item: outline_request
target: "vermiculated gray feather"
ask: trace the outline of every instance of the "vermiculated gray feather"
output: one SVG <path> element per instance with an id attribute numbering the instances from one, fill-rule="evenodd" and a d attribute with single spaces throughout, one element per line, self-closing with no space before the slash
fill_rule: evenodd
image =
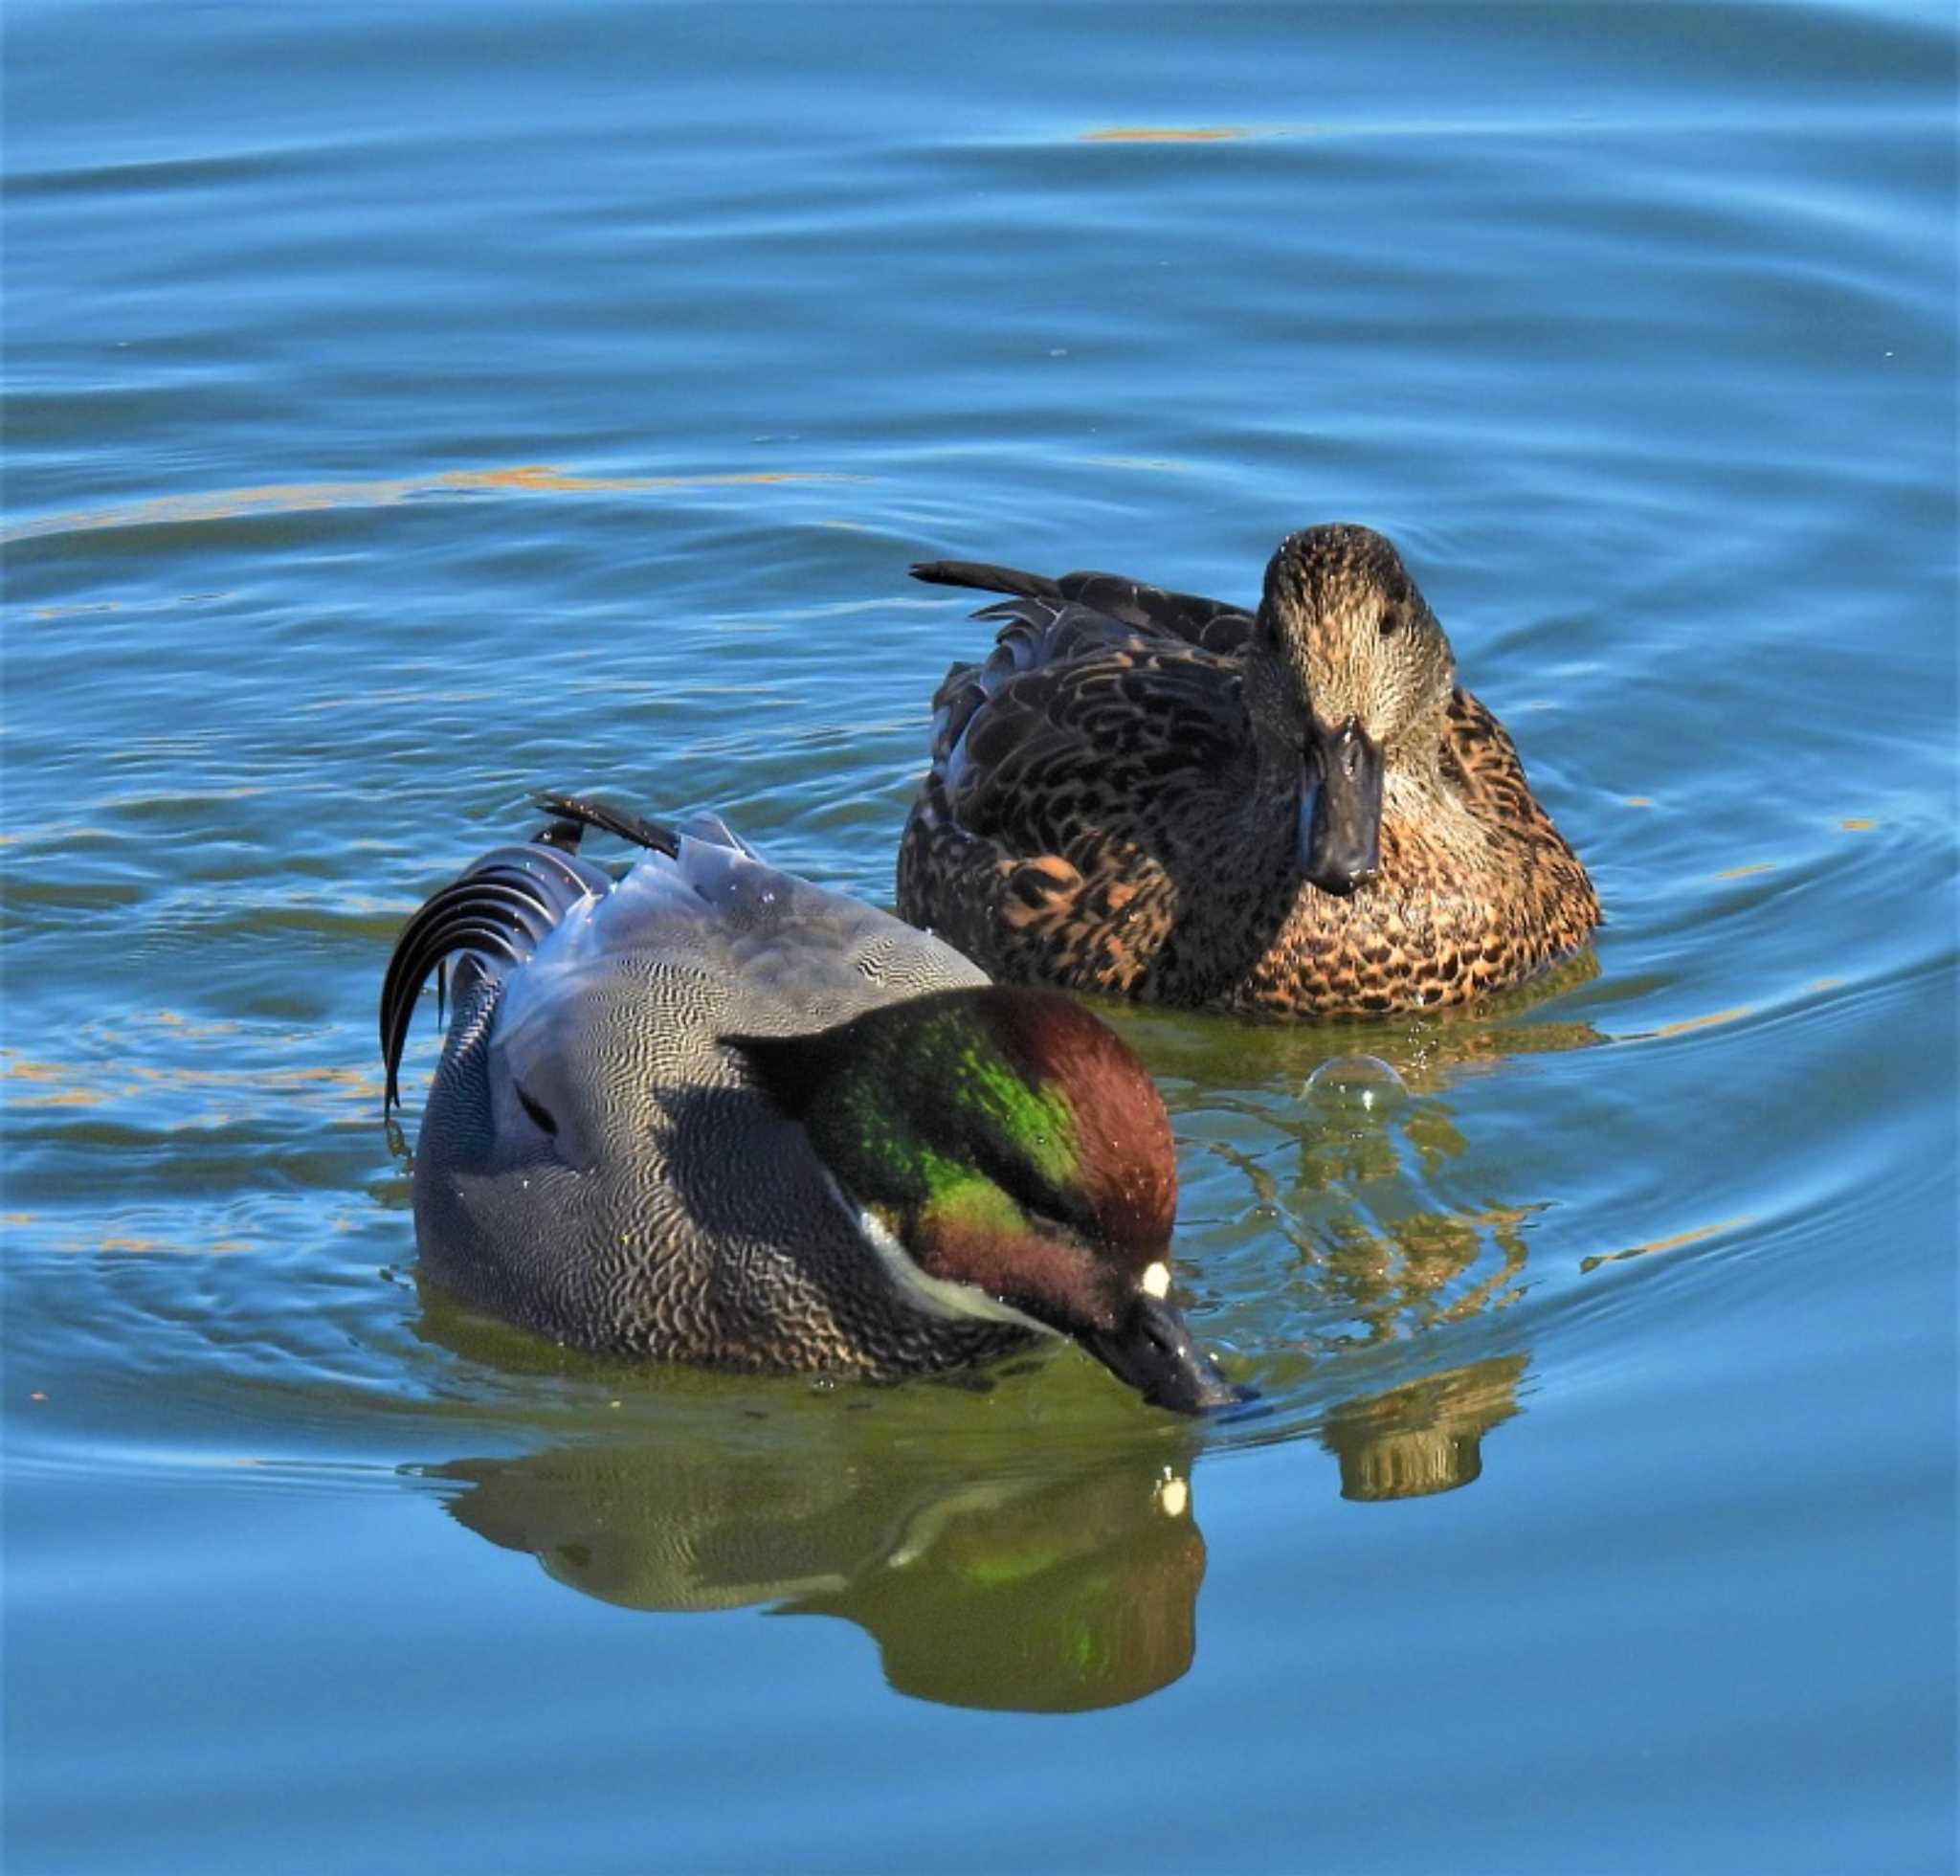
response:
<path id="1" fill-rule="evenodd" d="M 801 1126 L 777 1112 L 725 1037 L 809 1035 L 902 997 L 989 980 L 950 947 L 874 908 L 769 867 L 714 821 L 701 821 L 667 853 L 647 851 L 623 880 L 546 848 L 502 849 L 461 877 L 446 937 L 478 966 L 458 1004 L 420 1128 L 414 1187 L 422 1259 L 444 1284 L 489 1310 L 570 1344 L 740 1368 L 838 1366 L 911 1372 L 956 1367 L 1025 1341 L 1013 1326 L 932 1316 L 899 1296 Z M 412 924 L 390 976 L 383 1024 L 392 1084 L 408 977 L 420 981 L 442 954 L 443 927 L 417 935 Z"/>

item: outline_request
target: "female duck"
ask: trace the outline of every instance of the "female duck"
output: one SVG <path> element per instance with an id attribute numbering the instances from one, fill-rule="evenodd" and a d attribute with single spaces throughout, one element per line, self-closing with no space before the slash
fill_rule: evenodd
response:
<path id="1" fill-rule="evenodd" d="M 431 972 L 453 969 L 457 1005 L 420 1131 L 412 1186 L 419 1254 L 435 1278 L 478 1306 L 567 1344 L 738 1369 L 933 1371 L 995 1356 L 1043 1331 L 1071 1337 L 1155 1404 L 1193 1413 L 1239 1398 L 1198 1351 L 1168 1296 L 1176 1163 L 1162 1100 L 1133 1053 L 1102 1022 L 1058 994 L 1000 988 L 949 948 L 865 905 L 771 869 L 713 819 L 679 833 L 609 809 L 550 794 L 551 826 L 530 842 L 490 852 L 421 907 L 400 934 L 382 993 L 381 1030 L 390 1105 L 417 993 Z M 586 826 L 624 835 L 648 852 L 619 880 L 577 853 Z"/>
<path id="2" fill-rule="evenodd" d="M 931 766 L 908 818 L 898 866 L 898 908 L 1010 981 L 1040 981 L 1172 1004 L 1296 1016 L 1356 1016 L 1458 1003 L 1517 982 L 1584 943 L 1601 914 L 1589 876 L 1534 797 L 1503 726 L 1456 681 L 1450 643 L 1391 544 L 1364 526 L 1322 525 L 1288 536 L 1270 560 L 1257 614 L 1096 572 L 1048 577 L 950 561 L 915 567 L 919 579 L 1014 594 L 977 616 L 1005 621 L 985 663 L 954 666 L 936 696 Z"/>

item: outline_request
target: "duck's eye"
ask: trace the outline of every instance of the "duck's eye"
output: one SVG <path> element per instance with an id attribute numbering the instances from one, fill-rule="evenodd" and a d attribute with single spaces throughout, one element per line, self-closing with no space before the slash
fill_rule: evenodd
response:
<path id="1" fill-rule="evenodd" d="M 1400 615 L 1392 611 L 1383 611 L 1379 620 L 1379 635 L 1385 638 L 1394 636 L 1401 622 Z"/>
<path id="2" fill-rule="evenodd" d="M 556 1119 L 546 1106 L 537 1101 L 519 1083 L 512 1083 L 520 1104 L 528 1117 L 546 1136 L 555 1136 L 557 1129 Z"/>
<path id="3" fill-rule="evenodd" d="M 1064 1239 L 1094 1235 L 1096 1220 L 1093 1211 L 1078 1197 L 1049 1185 L 1045 1180 L 1014 1176 L 1006 1182 L 1011 1195 L 1030 1223 L 1046 1233 Z"/>
<path id="4" fill-rule="evenodd" d="M 1067 1216 L 1062 1208 L 1054 1204 L 1029 1205 L 1024 1203 L 1021 1208 L 1026 1218 L 1044 1235 L 1067 1242 L 1076 1241 L 1086 1236 L 1093 1236 L 1093 1225 L 1086 1229 L 1083 1220 Z"/>

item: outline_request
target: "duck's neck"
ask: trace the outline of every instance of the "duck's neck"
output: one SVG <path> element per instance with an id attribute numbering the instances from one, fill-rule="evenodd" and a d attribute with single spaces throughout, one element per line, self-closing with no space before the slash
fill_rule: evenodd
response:
<path id="1" fill-rule="evenodd" d="M 1383 818 L 1400 821 L 1428 821 L 1438 816 L 1460 816 L 1466 809 L 1457 790 L 1446 784 L 1443 754 L 1448 729 L 1448 718 L 1439 712 L 1433 724 L 1425 726 L 1421 734 L 1408 736 L 1388 753 L 1384 766 Z"/>

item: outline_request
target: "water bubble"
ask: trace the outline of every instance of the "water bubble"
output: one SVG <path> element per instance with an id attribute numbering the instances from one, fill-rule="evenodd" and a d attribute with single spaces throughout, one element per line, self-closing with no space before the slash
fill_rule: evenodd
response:
<path id="1" fill-rule="evenodd" d="M 1407 1100 L 1407 1086 L 1393 1066 L 1378 1058 L 1366 1055 L 1333 1057 L 1316 1068 L 1303 1085 L 1303 1098 L 1319 1108 L 1350 1116 L 1387 1116 Z"/>

